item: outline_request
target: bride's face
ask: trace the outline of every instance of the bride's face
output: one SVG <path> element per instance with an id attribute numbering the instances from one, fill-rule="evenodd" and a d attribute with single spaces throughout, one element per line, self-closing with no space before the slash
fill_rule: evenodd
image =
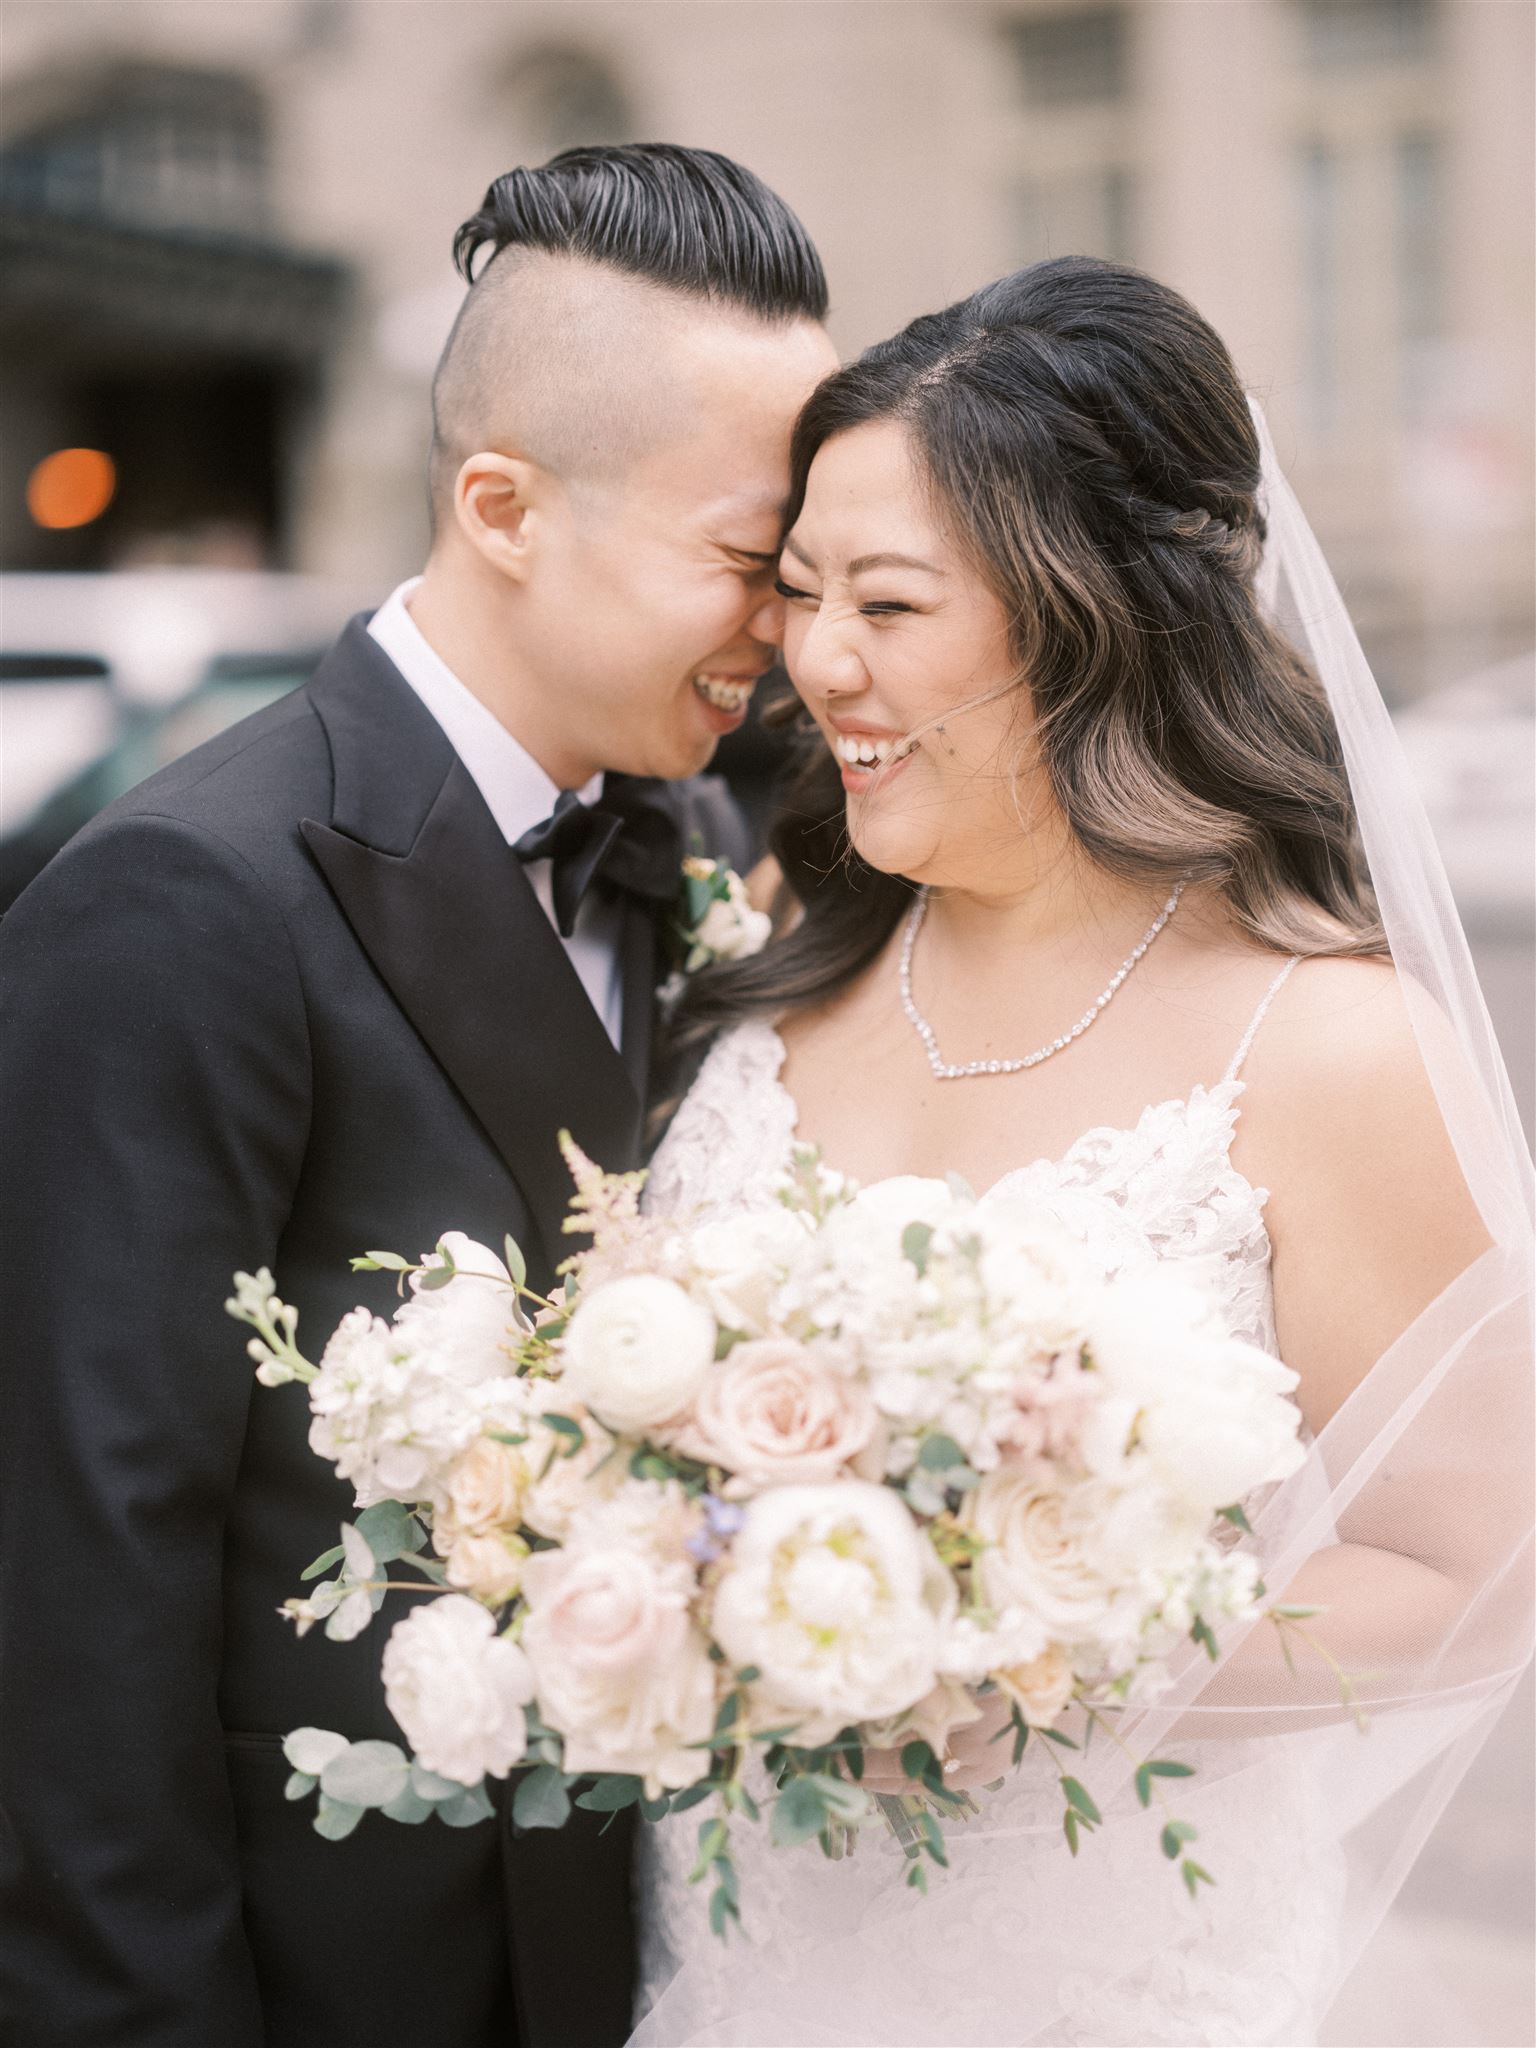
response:
<path id="1" fill-rule="evenodd" d="M 905 427 L 882 420 L 853 429 L 823 444 L 810 470 L 804 504 L 781 553 L 779 587 L 786 604 L 784 652 L 789 675 L 841 766 L 850 838 L 870 866 L 933 885 L 986 891 L 1004 879 L 1007 846 L 1020 842 L 1029 713 L 1027 693 L 1018 683 L 1003 606 L 959 546 L 927 487 Z"/>

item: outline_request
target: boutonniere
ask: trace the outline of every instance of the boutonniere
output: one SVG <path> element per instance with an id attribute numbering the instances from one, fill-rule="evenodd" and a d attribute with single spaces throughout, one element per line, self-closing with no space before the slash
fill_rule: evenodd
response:
<path id="1" fill-rule="evenodd" d="M 679 965 L 685 975 L 718 962 L 743 959 L 763 949 L 773 929 L 768 915 L 751 906 L 744 882 L 727 861 L 692 854 L 682 861 L 682 884 L 674 931 L 679 947 Z"/>

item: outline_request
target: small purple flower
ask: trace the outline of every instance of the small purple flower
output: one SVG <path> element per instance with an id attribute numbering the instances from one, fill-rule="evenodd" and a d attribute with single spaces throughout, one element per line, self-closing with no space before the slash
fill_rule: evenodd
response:
<path id="1" fill-rule="evenodd" d="M 706 1564 L 716 1561 L 722 1554 L 729 1539 L 737 1533 L 745 1518 L 745 1509 L 707 1493 L 701 1498 L 707 1526 L 688 1539 L 685 1547 L 697 1563 Z"/>

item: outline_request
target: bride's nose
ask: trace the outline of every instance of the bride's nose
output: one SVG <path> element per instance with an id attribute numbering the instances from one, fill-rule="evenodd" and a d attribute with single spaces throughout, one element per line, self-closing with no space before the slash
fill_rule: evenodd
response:
<path id="1" fill-rule="evenodd" d="M 870 678 L 841 621 L 823 606 L 804 616 L 797 614 L 787 622 L 784 641 L 784 661 L 795 687 L 803 696 L 826 700 L 858 694 L 870 688 Z"/>

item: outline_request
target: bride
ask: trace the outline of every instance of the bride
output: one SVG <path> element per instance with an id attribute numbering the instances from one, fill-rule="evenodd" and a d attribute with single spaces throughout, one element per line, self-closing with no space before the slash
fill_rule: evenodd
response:
<path id="1" fill-rule="evenodd" d="M 677 1028 L 707 1055 L 653 1162 L 648 1205 L 694 1217 L 767 1202 L 795 1139 L 859 1182 L 945 1174 L 1047 1203 L 1107 1274 L 1168 1261 L 1214 1294 L 1231 1328 L 1293 1367 L 1309 1467 L 1251 1513 L 1272 1592 L 1318 1611 L 1293 1672 L 1276 1627 L 1258 1623 L 1212 1673 L 1193 1664 L 1126 1745 L 1178 1740 L 1198 1767 L 1187 1811 L 1216 1885 L 1186 1900 L 1114 1754 L 1093 1759 L 1118 1793 L 1075 1863 L 1061 1841 L 1053 1776 L 1034 1754 L 996 1791 L 995 1719 L 952 1727 L 946 1768 L 982 1809 L 949 1839 L 951 1874 L 927 1901 L 905 1888 L 897 1845 L 863 1836 L 851 1869 L 743 1845 L 744 1937 L 715 1942 L 688 1879 L 688 1829 L 655 1829 L 641 1877 L 648 1974 L 637 2044 L 1305 2043 L 1498 1705 L 1519 1658 L 1527 1362 L 1519 1317 L 1521 1171 L 1458 952 L 1444 964 L 1394 791 L 1379 788 L 1384 713 L 1366 674 L 1347 756 L 1343 690 L 1363 667 L 1347 625 L 1330 640 L 1304 522 L 1280 593 L 1265 544 L 1293 508 L 1223 343 L 1183 299 L 1137 272 L 1070 257 L 1034 266 L 912 326 L 825 381 L 802 414 L 778 590 L 807 759 L 776 832 L 779 926 L 762 954 L 696 976 Z M 1289 602 L 1328 685 L 1270 617 L 1277 597 Z M 896 1790 L 900 1764 L 873 1758 L 865 1783 Z M 1373 1708 L 1364 1734 L 1340 1688 Z"/>

